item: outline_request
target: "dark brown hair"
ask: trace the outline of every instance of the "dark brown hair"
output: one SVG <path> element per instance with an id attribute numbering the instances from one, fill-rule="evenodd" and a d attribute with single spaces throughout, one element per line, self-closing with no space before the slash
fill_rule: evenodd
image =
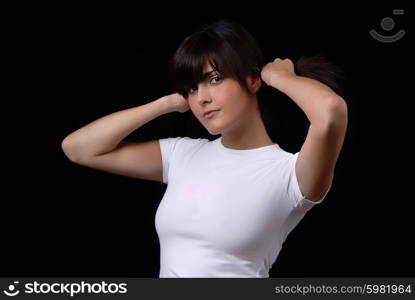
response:
<path id="1" fill-rule="evenodd" d="M 249 76 L 260 76 L 260 71 L 266 62 L 258 44 L 249 32 L 242 26 L 238 23 L 230 20 L 224 19 L 208 25 L 201 30 L 192 34 L 185 39 L 178 48 L 170 62 L 170 68 L 172 77 L 173 87 L 178 93 L 187 98 L 189 89 L 203 80 L 203 68 L 206 61 L 223 77 L 230 77 L 238 81 L 242 87 L 248 90 L 246 79 Z M 295 71 L 297 75 L 304 76 L 318 80 L 335 90 L 339 88 L 336 82 L 336 76 L 340 73 L 340 69 L 321 56 L 314 56 L 310 57 L 301 57 L 295 64 Z"/>

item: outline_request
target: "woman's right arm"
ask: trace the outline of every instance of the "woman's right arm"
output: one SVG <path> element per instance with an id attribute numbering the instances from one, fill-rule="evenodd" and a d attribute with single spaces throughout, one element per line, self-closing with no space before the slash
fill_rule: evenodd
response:
<path id="1" fill-rule="evenodd" d="M 162 164 L 160 147 L 158 140 L 139 143 L 128 142 L 122 140 L 129 134 L 143 125 L 159 116 L 167 113 L 176 111 L 183 112 L 188 110 L 188 105 L 186 100 L 178 94 L 173 94 L 159 98 L 152 102 L 139 106 L 113 113 L 98 119 L 75 131 L 68 135 L 62 142 L 62 148 L 65 154 L 72 162 L 89 167 L 116 174 L 137 178 L 158 181 L 162 182 Z"/>

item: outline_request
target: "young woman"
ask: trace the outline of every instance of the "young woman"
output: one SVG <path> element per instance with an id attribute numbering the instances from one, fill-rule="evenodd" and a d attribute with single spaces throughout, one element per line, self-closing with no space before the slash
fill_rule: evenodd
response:
<path id="1" fill-rule="evenodd" d="M 171 62 L 172 72 L 176 93 L 162 97 L 150 103 L 107 115 L 75 131 L 65 138 L 62 144 L 63 149 L 70 161 L 107 172 L 169 184 L 157 211 L 155 221 L 161 249 L 160 277 L 269 277 L 269 270 L 275 261 L 287 236 L 309 210 L 324 199 L 332 185 L 335 165 L 342 147 L 347 127 L 347 106 L 344 100 L 327 85 L 335 84 L 319 72 L 326 64 L 310 65 L 308 77 L 299 75 L 308 64 L 295 64 L 289 59 L 276 59 L 265 64 L 261 51 L 253 38 L 241 25 L 231 21 L 223 20 L 212 24 L 186 38 L 178 48 Z M 262 120 L 256 95 L 262 82 L 286 94 L 303 110 L 310 122 L 308 133 L 300 151 L 294 154 L 285 151 L 270 139 Z M 184 112 L 190 109 L 211 135 L 221 135 L 215 140 L 172 137 L 140 143 L 134 143 L 122 140 L 130 133 L 160 115 L 171 112 Z"/>

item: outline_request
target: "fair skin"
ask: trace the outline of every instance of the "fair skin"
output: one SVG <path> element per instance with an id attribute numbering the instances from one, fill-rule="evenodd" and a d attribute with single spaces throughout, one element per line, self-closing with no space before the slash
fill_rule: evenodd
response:
<path id="1" fill-rule="evenodd" d="M 249 93 L 241 87 L 238 81 L 231 78 L 222 78 L 218 72 L 215 71 L 207 62 L 204 67 L 204 73 L 211 73 L 205 80 L 199 83 L 197 87 L 192 88 L 187 99 L 190 108 L 195 116 L 208 131 L 210 134 L 215 135 L 221 134 L 222 138 L 222 142 L 225 147 L 241 150 L 246 149 L 253 149 L 274 144 L 267 133 L 260 115 L 256 94 L 262 82 L 259 77 L 255 80 L 251 78 L 247 78 Z M 204 117 L 204 113 L 212 109 L 220 109 L 213 118 L 208 119 Z"/>
<path id="2" fill-rule="evenodd" d="M 296 75 L 294 71 L 294 65 L 292 61 L 288 59 L 282 60 L 278 58 L 264 66 L 261 72 L 261 77 L 266 84 L 275 88 L 286 94 L 289 97 L 299 106 L 306 115 L 310 123 L 306 138 L 301 148 L 295 167 L 300 190 L 305 197 L 312 201 L 319 201 L 324 195 L 324 194 L 332 183 L 334 176 L 334 169 L 342 147 L 347 130 L 348 118 L 348 114 L 347 105 L 343 98 L 338 95 L 327 86 L 318 81 L 309 78 Z"/>
<path id="3" fill-rule="evenodd" d="M 224 146 L 233 149 L 253 149 L 273 144 L 266 131 L 258 107 L 256 93 L 261 85 L 261 79 L 266 84 L 284 93 L 300 107 L 310 122 L 308 133 L 299 153 L 295 167 L 296 175 L 301 193 L 308 199 L 312 201 L 320 200 L 333 181 L 335 165 L 342 147 L 347 129 L 348 115 L 346 102 L 327 86 L 318 81 L 295 74 L 293 62 L 288 59 L 282 60 L 277 58 L 263 67 L 261 71 L 261 78 L 247 78 L 248 92 L 235 80 L 228 78 L 222 78 L 217 74 L 212 73 L 192 90 L 187 100 L 178 94 L 168 95 L 148 104 L 114 113 L 99 119 L 70 134 L 62 143 L 65 154 L 73 161 L 84 165 L 118 174 L 144 179 L 162 181 L 162 167 L 160 149 L 158 142 L 136 143 L 120 142 L 131 132 L 161 114 L 172 111 L 185 112 L 190 108 L 201 123 L 211 134 L 222 134 L 222 142 Z M 202 115 L 210 109 L 221 109 L 211 118 L 206 118 Z M 204 72 L 213 72 L 211 66 L 205 65 Z"/>
<path id="4" fill-rule="evenodd" d="M 289 96 L 303 111 L 310 122 L 308 133 L 300 151 L 296 164 L 296 174 L 301 193 L 308 199 L 312 201 L 319 201 L 332 183 L 334 176 L 334 169 L 343 144 L 347 128 L 347 106 L 345 101 L 327 86 L 318 81 L 295 74 L 293 62 L 289 59 L 282 60 L 278 58 L 263 67 L 261 71 L 261 78 L 264 83 L 277 89 Z M 191 91 L 187 100 L 180 96 L 174 101 L 179 103 L 178 111 L 185 111 L 190 107 L 193 113 L 207 130 L 212 134 L 221 134 L 223 146 L 234 149 L 252 149 L 273 144 L 266 131 L 259 112 L 256 95 L 261 83 L 260 79 L 247 78 L 249 94 L 236 81 L 230 78 L 220 79 L 215 72 Z M 221 109 L 212 119 L 206 119 L 202 114 L 211 109 Z M 204 73 L 214 71 L 208 63 L 204 68 Z"/>

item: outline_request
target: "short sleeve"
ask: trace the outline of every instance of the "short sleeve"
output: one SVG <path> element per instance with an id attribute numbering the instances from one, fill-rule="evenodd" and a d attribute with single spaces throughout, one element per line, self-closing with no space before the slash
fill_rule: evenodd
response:
<path id="1" fill-rule="evenodd" d="M 168 184 L 170 177 L 175 174 L 174 170 L 178 171 L 177 170 L 181 168 L 180 166 L 186 163 L 187 161 L 198 148 L 210 140 L 198 138 L 196 139 L 188 137 L 170 137 L 166 138 L 159 139 L 161 155 L 162 156 L 163 174 L 163 183 Z"/>
<path id="2" fill-rule="evenodd" d="M 161 155 L 162 156 L 163 176 L 163 183 L 167 184 L 168 182 L 168 176 L 170 168 L 171 161 L 173 160 L 173 155 L 175 151 L 178 141 L 181 137 L 168 137 L 170 138 L 165 138 L 159 139 Z"/>
<path id="3" fill-rule="evenodd" d="M 323 201 L 326 196 L 331 188 L 331 184 L 322 198 L 317 201 L 312 201 L 306 198 L 301 192 L 298 182 L 295 166 L 299 153 L 299 152 L 291 155 L 289 165 L 289 181 L 287 189 L 288 189 L 288 195 L 290 199 L 294 205 L 294 207 L 302 207 L 307 210 L 314 206 L 314 205 L 319 204 Z"/>

